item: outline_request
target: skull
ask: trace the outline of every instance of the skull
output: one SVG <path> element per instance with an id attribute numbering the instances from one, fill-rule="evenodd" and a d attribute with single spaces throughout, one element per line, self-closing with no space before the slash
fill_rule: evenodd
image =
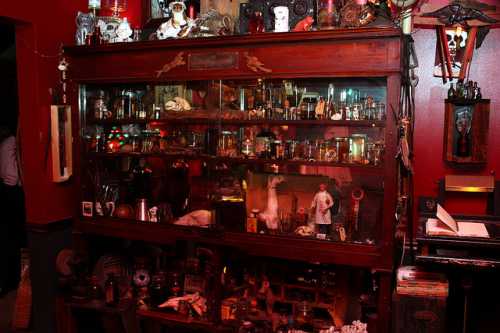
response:
<path id="1" fill-rule="evenodd" d="M 457 57 L 457 54 L 466 46 L 467 34 L 468 36 L 467 32 L 461 29 L 446 29 L 446 34 L 447 38 L 448 48 L 450 52 L 450 56 L 451 56 L 454 62 Z"/>

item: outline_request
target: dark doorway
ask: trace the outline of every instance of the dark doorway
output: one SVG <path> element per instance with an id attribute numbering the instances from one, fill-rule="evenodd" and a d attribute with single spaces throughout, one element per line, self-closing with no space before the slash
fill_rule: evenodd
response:
<path id="1" fill-rule="evenodd" d="M 0 124 L 8 126 L 14 134 L 16 133 L 18 113 L 17 73 L 15 35 L 15 27 L 13 23 L 5 22 L 0 20 L 0 71 L 1 75 L 0 84 L 0 100 L 2 104 L 2 108 L 0 110 Z"/>
<path id="2" fill-rule="evenodd" d="M 18 121 L 18 89 L 17 72 L 15 27 L 14 23 L 0 19 L 0 127 L 2 131 L 0 143 L 0 210 L 2 214 L 0 226 L 0 332 L 11 332 L 9 323 L 12 321 L 17 288 L 20 280 L 20 249 L 25 246 L 24 215 L 24 198 L 18 171 L 16 180 L 14 184 L 10 184 L 12 177 L 11 169 L 17 171 L 17 163 L 13 166 L 12 160 L 17 161 L 15 139 L 6 139 L 17 133 Z"/>

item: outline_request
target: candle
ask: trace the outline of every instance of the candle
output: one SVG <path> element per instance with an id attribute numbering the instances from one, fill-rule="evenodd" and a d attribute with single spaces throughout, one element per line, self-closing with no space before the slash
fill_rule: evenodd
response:
<path id="1" fill-rule="evenodd" d="M 190 5 L 189 8 L 189 18 L 193 19 L 193 21 L 196 17 L 195 16 L 195 10 L 194 5 Z"/>

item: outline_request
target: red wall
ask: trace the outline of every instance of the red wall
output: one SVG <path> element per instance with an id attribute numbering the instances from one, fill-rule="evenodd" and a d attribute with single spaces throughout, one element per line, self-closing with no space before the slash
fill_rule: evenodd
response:
<path id="1" fill-rule="evenodd" d="M 483 98 L 491 99 L 489 136 L 488 141 L 488 163 L 484 169 L 471 171 L 464 169 L 454 169 L 446 166 L 442 159 L 444 127 L 444 101 L 447 93 L 448 85 L 444 86 L 441 79 L 432 75 L 434 63 L 436 39 L 434 30 L 422 30 L 415 31 L 414 38 L 419 61 L 418 75 L 420 79 L 416 92 L 416 115 L 414 144 L 415 148 L 415 200 L 420 196 L 437 196 L 437 186 L 436 181 L 448 174 L 481 174 L 486 175 L 500 171 L 500 117 L 496 111 L 500 106 L 500 65 L 499 61 L 500 51 L 500 29 L 491 30 L 480 49 L 475 50 L 470 73 L 470 79 L 478 82 L 482 92 Z M 484 200 L 479 201 L 477 196 L 470 196 L 467 200 L 458 198 L 446 201 L 446 205 L 452 212 L 473 214 L 477 213 L 484 214 L 485 204 Z"/>
<path id="2" fill-rule="evenodd" d="M 49 110 L 51 102 L 49 88 L 54 88 L 58 83 L 57 56 L 61 43 L 68 44 L 74 43 L 75 23 L 75 17 L 78 10 L 87 11 L 87 0 L 53 0 L 51 1 L 33 1 L 23 4 L 13 1 L 1 1 L 0 8 L 0 17 L 5 17 L 16 23 L 16 36 L 21 139 L 22 157 L 22 165 L 26 197 L 27 223 L 47 223 L 68 218 L 74 215 L 76 199 L 76 190 L 72 181 L 61 184 L 51 182 L 51 168 L 45 157 L 45 153 L 49 139 Z M 140 25 L 140 0 L 129 1 L 129 10 L 126 14 L 134 27 Z"/>

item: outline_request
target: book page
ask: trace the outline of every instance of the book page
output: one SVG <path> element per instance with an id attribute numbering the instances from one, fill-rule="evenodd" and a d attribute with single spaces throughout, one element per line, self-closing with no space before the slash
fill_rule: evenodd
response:
<path id="1" fill-rule="evenodd" d="M 458 222 L 458 235 L 464 237 L 476 237 L 489 238 L 489 234 L 484 223 L 466 222 Z"/>
<path id="2" fill-rule="evenodd" d="M 437 210 L 436 217 L 452 230 L 452 231 L 456 232 L 460 231 L 456 221 L 453 218 L 441 205 L 437 204 Z"/>
<path id="3" fill-rule="evenodd" d="M 435 218 L 429 218 L 426 223 L 426 234 L 430 236 L 457 236 L 458 234 L 454 231 L 452 230 L 446 225 L 439 220 Z"/>

